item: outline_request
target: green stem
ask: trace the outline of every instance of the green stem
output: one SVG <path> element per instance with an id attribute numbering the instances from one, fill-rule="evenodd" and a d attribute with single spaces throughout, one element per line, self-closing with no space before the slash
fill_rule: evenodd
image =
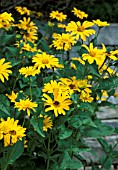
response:
<path id="1" fill-rule="evenodd" d="M 31 82 L 32 84 L 31 78 L 30 76 L 29 80 L 29 84 L 30 96 L 31 101 L 32 99 L 32 89 Z"/>
<path id="2" fill-rule="evenodd" d="M 101 166 L 100 170 L 102 170 L 103 169 L 106 162 L 111 155 L 112 152 L 117 145 L 118 144 L 118 140 L 117 142 L 114 146 L 110 151 L 108 155 L 106 157 L 102 165 Z"/>
<path id="3" fill-rule="evenodd" d="M 62 56 L 62 61 L 64 65 L 64 49 L 63 47 Z"/>
<path id="4" fill-rule="evenodd" d="M 38 40 L 37 46 L 38 46 L 46 35 L 46 34 L 49 30 L 50 29 L 46 30 L 46 31 L 39 41 Z"/>
<path id="5" fill-rule="evenodd" d="M 71 60 L 70 59 L 70 54 L 68 50 L 67 52 L 67 61 Z"/>
<path id="6" fill-rule="evenodd" d="M 50 134 L 49 132 L 48 144 L 47 153 L 48 157 L 47 162 L 47 166 L 46 170 L 49 170 L 50 160 Z"/>
<path id="7" fill-rule="evenodd" d="M 18 79 L 18 78 L 17 76 L 14 82 L 12 91 L 14 91 L 15 87 L 16 87 L 16 83 Z"/>
<path id="8" fill-rule="evenodd" d="M 26 113 L 25 113 L 23 121 L 22 126 L 23 127 L 25 123 L 25 119 Z"/>
<path id="9" fill-rule="evenodd" d="M 3 169 L 1 170 L 7 170 L 7 169 L 9 165 L 9 161 L 13 155 L 16 148 L 17 147 L 13 147 L 12 151 L 11 151 L 9 156 L 6 157 L 5 165 L 3 165 Z"/>

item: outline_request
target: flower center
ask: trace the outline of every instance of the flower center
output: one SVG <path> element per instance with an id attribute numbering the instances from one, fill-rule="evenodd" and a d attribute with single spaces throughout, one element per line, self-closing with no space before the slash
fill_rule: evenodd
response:
<path id="1" fill-rule="evenodd" d="M 60 14 L 56 14 L 56 17 L 60 17 Z"/>
<path id="2" fill-rule="evenodd" d="M 75 87 L 75 85 L 71 84 L 69 86 L 70 89 L 74 89 Z"/>
<path id="3" fill-rule="evenodd" d="M 82 26 L 78 26 L 77 31 L 79 32 L 83 32 L 84 31 L 84 27 Z"/>
<path id="4" fill-rule="evenodd" d="M 10 132 L 9 130 L 9 134 L 14 135 L 16 135 L 16 131 L 15 130 L 11 130 Z"/>
<path id="5" fill-rule="evenodd" d="M 61 104 L 57 101 L 53 101 L 55 102 L 53 103 L 55 106 L 59 106 Z"/>
<path id="6" fill-rule="evenodd" d="M 97 52 L 91 51 L 89 53 L 90 56 L 95 57 L 96 53 Z"/>
<path id="7" fill-rule="evenodd" d="M 43 59 L 42 62 L 44 64 L 48 64 L 49 62 L 49 60 L 47 59 Z"/>

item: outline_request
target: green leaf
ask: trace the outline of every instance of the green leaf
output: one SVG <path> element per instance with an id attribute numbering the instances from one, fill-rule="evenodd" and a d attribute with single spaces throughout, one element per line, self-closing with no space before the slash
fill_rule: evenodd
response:
<path id="1" fill-rule="evenodd" d="M 118 77 L 109 77 L 111 78 L 107 78 L 99 81 L 99 89 L 104 90 L 108 90 L 114 88 L 118 86 Z"/>
<path id="2" fill-rule="evenodd" d="M 90 69 L 88 73 L 89 74 L 94 75 L 100 78 L 101 77 L 98 73 L 98 70 L 95 69 L 93 65 L 88 64 L 88 68 Z"/>
<path id="3" fill-rule="evenodd" d="M 69 139 L 59 140 L 58 143 L 59 150 L 63 152 L 64 151 L 73 152 L 77 153 L 82 152 L 90 151 L 90 148 L 84 144 L 80 144 L 77 140 L 72 138 L 71 136 Z"/>
<path id="4" fill-rule="evenodd" d="M 104 151 L 109 152 L 110 150 L 110 148 L 106 140 L 102 139 L 103 138 L 99 138 L 97 139 L 101 146 L 103 147 Z"/>
<path id="5" fill-rule="evenodd" d="M 59 167 L 61 168 L 59 169 L 64 169 L 62 170 L 69 168 L 70 169 L 74 169 L 81 168 L 83 166 L 81 162 L 82 161 L 77 160 L 79 161 L 75 160 L 71 160 L 70 156 L 69 156 L 68 152 L 67 153 L 66 150 L 62 156 L 62 161 Z M 74 159 L 74 158 L 73 157 L 73 159 Z"/>
<path id="6" fill-rule="evenodd" d="M 7 44 L 8 43 L 12 40 L 13 40 L 15 36 L 13 35 L 15 34 L 11 34 L 11 35 L 4 32 L 2 33 L 4 34 L 0 35 L 0 43 L 3 44 Z"/>
<path id="7" fill-rule="evenodd" d="M 19 60 L 13 59 L 10 61 L 12 66 L 13 67 L 21 63 L 23 61 Z"/>
<path id="8" fill-rule="evenodd" d="M 41 45 L 43 46 L 43 50 L 48 53 L 52 50 L 50 49 L 48 44 L 47 43 L 43 38 L 41 41 L 39 40 Z"/>
<path id="9" fill-rule="evenodd" d="M 110 126 L 108 126 L 104 124 L 100 121 L 99 120 L 95 122 L 96 127 L 92 127 L 90 128 L 86 131 L 86 135 L 89 137 L 99 138 L 103 136 L 107 136 L 112 134 L 114 131 L 114 129 Z"/>
<path id="10" fill-rule="evenodd" d="M 6 150 L 4 156 L 2 160 L 2 169 L 5 169 L 6 170 L 9 164 L 13 164 L 15 161 L 17 159 L 21 156 L 24 150 L 24 140 L 20 141 L 17 142 L 17 143 L 12 146 L 10 146 L 4 149 Z"/>
<path id="11" fill-rule="evenodd" d="M 67 169 L 68 165 L 68 163 L 71 159 L 68 153 L 68 152 L 65 151 L 62 156 L 62 161 L 60 165 L 60 168 L 64 170 Z"/>
<path id="12" fill-rule="evenodd" d="M 93 108 L 92 104 L 85 102 L 81 103 L 80 104 L 80 109 L 85 110 L 87 110 L 91 112 L 92 113 L 94 113 L 94 106 Z"/>
<path id="13" fill-rule="evenodd" d="M 18 54 L 18 48 L 12 47 L 6 47 L 7 50 L 8 48 L 8 50 L 13 56 L 17 56 Z"/>
<path id="14" fill-rule="evenodd" d="M 39 118 L 39 119 L 33 116 L 32 117 L 30 121 L 30 122 L 33 126 L 36 131 L 43 137 L 45 137 L 43 130 L 43 119 Z"/>
<path id="15" fill-rule="evenodd" d="M 5 96 L 1 94 L 0 97 L 0 118 L 8 118 L 6 117 L 10 116 L 10 104 L 6 96 Z"/>
<path id="16" fill-rule="evenodd" d="M 59 135 L 59 139 L 65 139 L 71 136 L 72 134 L 72 130 L 63 130 L 65 131 L 61 131 Z"/>
<path id="17" fill-rule="evenodd" d="M 82 167 L 83 166 L 82 162 L 78 160 L 79 161 L 74 160 L 70 160 L 72 161 L 69 161 L 67 168 L 69 168 L 73 170 L 73 169 L 77 169 Z M 73 157 L 73 159 L 74 159 L 74 158 Z"/>
<path id="18" fill-rule="evenodd" d="M 110 170 L 112 163 L 112 161 L 110 157 L 106 158 L 106 156 L 101 156 L 100 159 L 100 163 L 103 169 Z"/>

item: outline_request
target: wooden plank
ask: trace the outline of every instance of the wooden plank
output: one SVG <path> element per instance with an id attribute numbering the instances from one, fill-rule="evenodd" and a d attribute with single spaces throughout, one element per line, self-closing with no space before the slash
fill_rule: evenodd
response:
<path id="1" fill-rule="evenodd" d="M 103 107 L 99 107 L 99 110 L 101 111 L 96 112 L 98 118 L 103 119 L 113 119 L 118 118 L 118 107 L 117 105 L 115 109 L 108 107 L 110 106 L 105 106 Z"/>
<path id="2" fill-rule="evenodd" d="M 102 120 L 102 122 L 109 126 L 113 127 L 114 128 L 118 128 L 118 119 L 111 119 L 107 120 Z"/>
<path id="3" fill-rule="evenodd" d="M 92 167 L 88 166 L 84 167 L 86 168 L 80 168 L 77 170 L 92 170 Z M 115 170 L 113 165 L 112 165 L 110 170 Z M 100 165 L 99 168 L 101 167 Z M 118 170 L 117 168 L 116 170 Z"/>
<path id="4" fill-rule="evenodd" d="M 97 140 L 93 138 L 84 138 L 86 145 L 90 147 L 91 149 L 92 147 L 91 151 L 87 152 L 80 153 L 81 156 L 87 161 L 89 166 L 90 166 L 91 162 L 91 159 L 95 164 L 99 164 L 99 158 L 104 155 L 105 155 L 105 154 L 101 146 Z M 117 144 L 118 139 L 118 135 L 110 135 L 112 136 L 107 136 L 102 139 L 105 139 L 108 143 L 110 145 L 115 146 L 116 142 Z M 113 162 L 113 164 L 117 164 L 118 166 L 118 159 L 114 159 Z M 114 150 L 117 150 L 118 152 L 118 145 L 117 145 Z"/>

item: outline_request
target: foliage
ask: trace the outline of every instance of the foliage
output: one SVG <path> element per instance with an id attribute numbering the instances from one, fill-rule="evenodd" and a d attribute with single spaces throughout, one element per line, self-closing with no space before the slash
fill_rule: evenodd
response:
<path id="1" fill-rule="evenodd" d="M 59 9 L 61 11 L 66 13 L 70 19 L 75 20 L 76 18 L 71 15 L 70 12 L 71 11 L 73 7 L 79 8 L 80 10 L 84 11 L 89 14 L 89 20 L 96 19 L 100 18 L 101 20 L 110 22 L 111 23 L 117 23 L 118 21 L 117 15 L 118 11 L 118 2 L 115 0 L 83 0 L 85 1 L 72 0 L 74 1 L 70 0 L 61 1 L 55 0 L 45 0 L 41 1 L 35 0 L 19 0 L 21 1 L 12 0 L 6 1 L 8 0 L 1 0 L 1 12 L 8 11 L 6 12 L 10 12 L 13 11 L 15 6 L 25 6 L 34 11 L 41 11 L 44 15 L 46 20 L 48 20 L 49 13 L 53 10 Z"/>
<path id="2" fill-rule="evenodd" d="M 0 102 L 0 166 L 2 170 L 13 169 L 13 170 L 28 169 L 32 170 L 36 169 L 47 170 L 64 170 L 77 169 L 83 166 L 86 167 L 88 163 L 81 154 L 85 152 L 92 152 L 92 148 L 86 144 L 86 138 L 91 137 L 98 141 L 104 150 L 104 155 L 98 158 L 102 168 L 95 166 L 90 157 L 91 164 L 93 169 L 110 169 L 113 159 L 117 157 L 117 151 L 114 150 L 117 144 L 113 146 L 108 144 L 104 137 L 113 134 L 117 133 L 117 130 L 105 124 L 97 117 L 96 112 L 99 111 L 99 106 L 113 106 L 108 99 L 112 96 L 118 97 L 118 94 L 114 92 L 118 84 L 118 75 L 117 71 L 118 65 L 118 49 L 111 49 L 102 44 L 100 48 L 97 47 L 97 38 L 99 31 L 97 33 L 92 26 L 96 25 L 99 30 L 106 26 L 110 26 L 107 22 L 103 22 L 99 20 L 87 21 L 83 20 L 89 16 L 84 12 L 74 8 L 72 12 L 76 16 L 78 21 L 73 21 L 65 22 L 67 15 L 57 11 L 52 11 L 49 16 L 50 20 L 44 24 L 31 10 L 19 6 L 14 9 L 18 11 L 19 19 L 13 18 L 11 13 L 4 12 L 0 14 Z M 76 52 L 77 57 L 71 55 L 72 48 Z M 93 39 L 89 41 L 90 35 L 93 35 Z"/>

